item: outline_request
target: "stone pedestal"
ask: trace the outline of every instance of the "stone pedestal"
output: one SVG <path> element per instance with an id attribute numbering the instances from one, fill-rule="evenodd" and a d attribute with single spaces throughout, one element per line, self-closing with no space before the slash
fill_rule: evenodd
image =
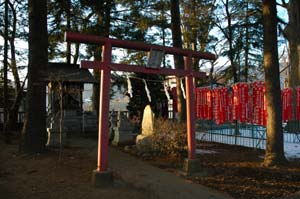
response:
<path id="1" fill-rule="evenodd" d="M 185 159 L 184 162 L 183 167 L 183 171 L 184 171 L 186 175 L 196 175 L 200 173 L 201 171 L 200 163 L 200 159 Z"/>
<path id="2" fill-rule="evenodd" d="M 93 170 L 92 175 L 92 184 L 96 187 L 108 187 L 113 185 L 113 176 L 111 171 L 108 171 L 100 172 L 97 170 Z"/>

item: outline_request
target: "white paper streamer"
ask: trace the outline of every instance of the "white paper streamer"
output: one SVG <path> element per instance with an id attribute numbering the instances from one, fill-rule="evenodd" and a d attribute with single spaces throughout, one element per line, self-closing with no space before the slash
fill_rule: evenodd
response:
<path id="1" fill-rule="evenodd" d="M 127 75 L 127 83 L 128 89 L 127 87 L 128 91 L 127 91 L 130 96 L 131 99 L 133 96 L 133 94 L 131 82 L 129 77 Z"/>
<path id="2" fill-rule="evenodd" d="M 182 92 L 184 100 L 185 98 L 186 100 L 186 97 L 184 87 L 182 80 L 183 79 L 180 79 L 181 87 Z"/>
<path id="3" fill-rule="evenodd" d="M 168 101 L 170 101 L 170 97 L 167 87 L 168 86 L 167 83 L 162 84 L 164 85 L 164 89 L 166 97 L 167 97 Z"/>
<path id="4" fill-rule="evenodd" d="M 143 80 L 145 85 L 145 89 L 149 102 L 151 102 L 151 98 L 149 88 L 148 90 L 147 84 L 145 80 Z"/>

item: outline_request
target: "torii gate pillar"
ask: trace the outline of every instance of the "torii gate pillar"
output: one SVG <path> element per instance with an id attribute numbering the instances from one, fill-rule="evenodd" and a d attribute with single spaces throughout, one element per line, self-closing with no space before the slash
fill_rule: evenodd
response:
<path id="1" fill-rule="evenodd" d="M 111 64 L 112 50 L 112 46 L 110 42 L 106 42 L 103 48 L 103 56 L 102 60 L 104 65 L 102 71 L 101 69 L 100 85 L 99 108 L 99 117 L 98 132 L 99 130 L 98 137 L 98 143 L 97 164 L 97 168 L 93 171 L 92 176 L 92 184 L 97 187 L 101 187 L 113 184 L 113 177 L 112 173 L 108 168 L 108 140 L 109 118 L 109 113 L 110 87 L 111 71 L 109 65 Z"/>
<path id="2" fill-rule="evenodd" d="M 184 161 L 183 168 L 184 172 L 188 175 L 199 172 L 200 166 L 200 160 L 196 158 L 196 152 L 195 125 L 195 118 L 194 99 L 195 101 L 194 95 L 194 91 L 195 87 L 194 82 L 194 78 L 192 74 L 192 57 L 190 53 L 189 55 L 185 57 L 184 62 L 185 70 L 189 73 L 185 76 L 186 90 L 186 103 L 187 133 L 188 155 L 188 156 Z"/>

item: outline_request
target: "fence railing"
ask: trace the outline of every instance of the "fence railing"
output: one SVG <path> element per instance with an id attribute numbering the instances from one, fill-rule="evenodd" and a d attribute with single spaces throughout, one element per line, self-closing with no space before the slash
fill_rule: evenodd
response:
<path id="1" fill-rule="evenodd" d="M 196 139 L 205 141 L 222 143 L 227 144 L 244 146 L 248 147 L 264 149 L 266 142 L 266 129 L 265 127 L 252 124 L 248 123 L 225 123 L 220 125 L 216 125 L 214 121 L 208 120 L 198 120 L 196 127 Z M 287 129 L 287 124 L 283 122 L 283 136 L 284 142 L 289 143 L 300 143 L 300 132 L 296 130 L 292 131 L 289 129 Z M 300 125 L 295 123 L 289 125 Z"/>
<path id="2" fill-rule="evenodd" d="M 25 112 L 18 112 L 17 121 L 17 123 L 22 124 L 24 121 L 25 116 Z M 1 111 L 0 114 L 0 124 L 3 124 L 4 122 L 4 112 Z"/>

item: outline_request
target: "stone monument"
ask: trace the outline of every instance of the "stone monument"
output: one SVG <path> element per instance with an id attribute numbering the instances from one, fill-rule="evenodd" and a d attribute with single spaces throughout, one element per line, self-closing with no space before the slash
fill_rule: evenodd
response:
<path id="1" fill-rule="evenodd" d="M 151 137 L 154 133 L 154 114 L 151 109 L 150 105 L 147 105 L 144 110 L 142 122 L 142 126 L 141 130 L 142 130 L 141 134 L 137 136 L 136 141 L 136 143 L 138 150 L 145 151 L 145 152 L 151 150 Z"/>
<path id="2" fill-rule="evenodd" d="M 119 146 L 125 145 L 134 144 L 134 139 L 135 141 L 136 134 L 132 133 L 133 132 L 133 128 L 130 123 L 129 119 L 127 117 L 125 112 L 123 112 L 119 111 L 117 114 L 117 126 L 115 127 L 113 127 L 114 134 L 112 142 L 112 145 Z"/>

